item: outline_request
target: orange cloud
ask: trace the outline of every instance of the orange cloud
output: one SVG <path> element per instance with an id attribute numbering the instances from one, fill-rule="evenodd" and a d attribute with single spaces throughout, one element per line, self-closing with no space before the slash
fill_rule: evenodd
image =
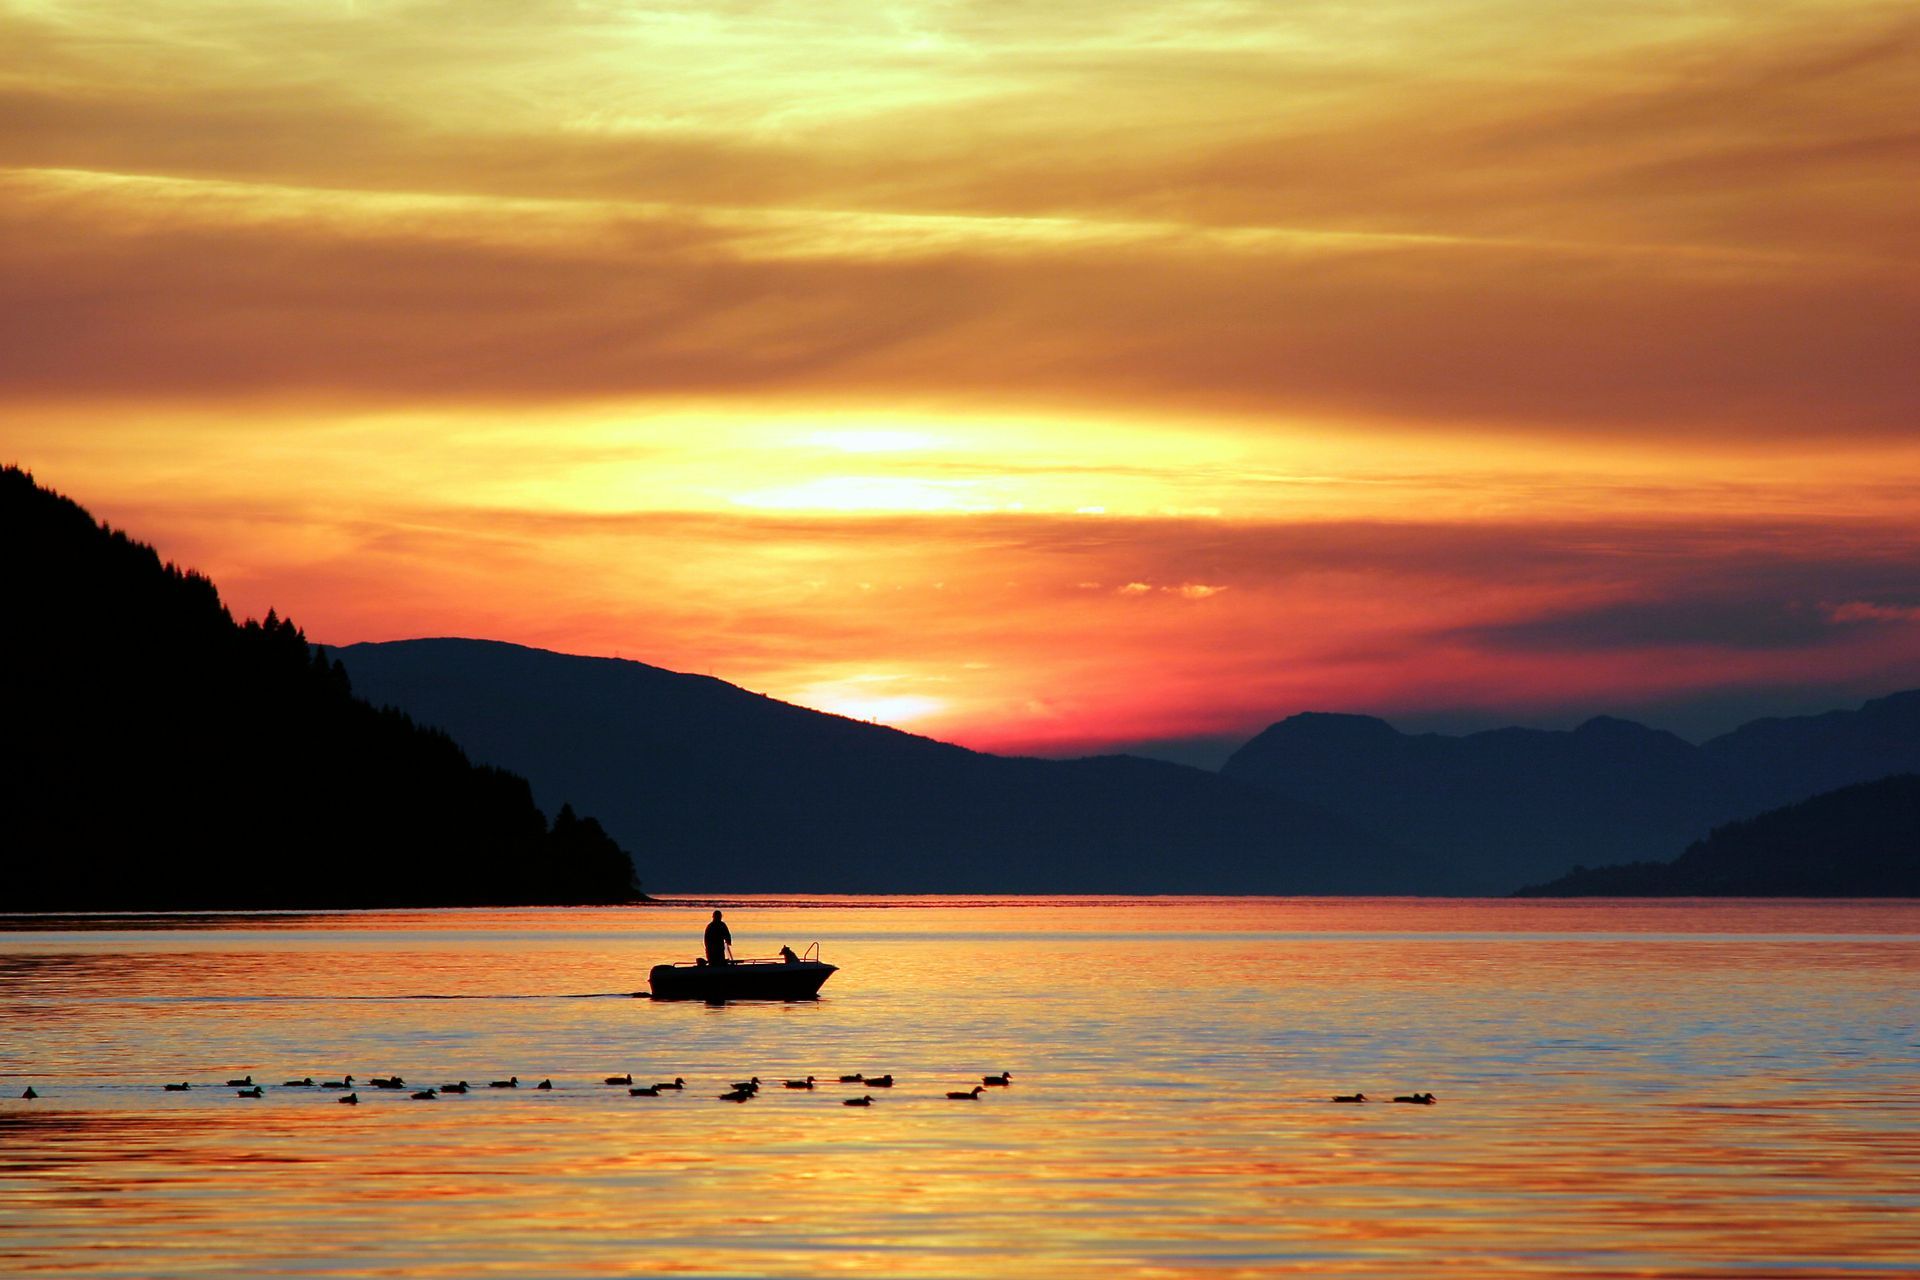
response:
<path id="1" fill-rule="evenodd" d="M 0 15 L 0 452 L 217 576 L 243 608 L 289 610 L 328 641 L 463 632 L 656 661 L 990 745 L 1045 747 L 1240 730 L 1299 706 L 1541 708 L 1793 685 L 1856 688 L 1911 680 L 1919 290 L 1912 250 L 1920 21 L 1871 2 L 1592 12 L 1502 0 L 1463 10 L 1391 1 L 1360 18 L 1338 6 L 772 4 L 741 11 L 474 2 L 452 29 L 438 11 L 389 6 L 271 7 L 103 0 Z"/>
<path id="2" fill-rule="evenodd" d="M 1905 432 L 1920 380 L 1898 337 L 1920 322 L 1912 276 L 1877 264 L 1474 242 L 1220 237 L 1203 228 L 616 205 L 365 194 L 37 170 L 0 177 L 0 286 L 14 299 L 0 356 L 0 390 L 18 403 L 107 395 L 195 400 L 262 394 L 380 404 L 597 399 L 654 395 L 774 394 L 1109 408 L 1125 414 L 1280 413 L 1453 431 L 1469 425 L 1579 434 L 1693 431 L 1724 437 L 1807 438 L 1815 428 L 1871 437 Z"/>

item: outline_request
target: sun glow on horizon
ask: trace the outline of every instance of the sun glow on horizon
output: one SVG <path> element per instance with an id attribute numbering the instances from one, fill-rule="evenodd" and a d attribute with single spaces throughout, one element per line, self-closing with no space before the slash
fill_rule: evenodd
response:
<path id="1" fill-rule="evenodd" d="M 945 699 L 908 691 L 915 682 L 913 677 L 896 674 L 863 673 L 804 687 L 787 699 L 802 706 L 852 719 L 911 730 L 917 723 L 937 718 L 949 708 Z"/>

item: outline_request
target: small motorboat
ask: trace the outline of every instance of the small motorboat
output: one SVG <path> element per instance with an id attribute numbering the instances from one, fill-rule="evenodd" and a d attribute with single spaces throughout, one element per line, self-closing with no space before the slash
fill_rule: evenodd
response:
<path id="1" fill-rule="evenodd" d="M 817 942 L 802 957 L 731 960 L 715 966 L 703 959 L 688 963 L 655 965 L 649 975 L 651 998 L 662 1000 L 700 1000 L 718 1002 L 745 1000 L 769 1000 L 792 1001 L 814 999 L 837 967 L 819 960 Z"/>

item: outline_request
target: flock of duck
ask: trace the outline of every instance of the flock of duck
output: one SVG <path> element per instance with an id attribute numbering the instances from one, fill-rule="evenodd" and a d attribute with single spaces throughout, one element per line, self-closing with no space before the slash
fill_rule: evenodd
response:
<path id="1" fill-rule="evenodd" d="M 407 1092 L 412 1100 L 431 1101 L 443 1095 L 465 1095 L 475 1087 L 464 1080 L 416 1089 L 398 1075 L 370 1077 L 360 1086 L 352 1073 L 340 1079 L 317 1082 L 311 1077 L 281 1082 L 282 1089 L 313 1089 L 339 1092 L 338 1104 L 359 1105 L 358 1087 Z M 632 1097 L 656 1097 L 684 1092 L 689 1086 L 683 1077 L 642 1085 L 629 1073 L 604 1077 L 604 1086 L 624 1086 Z M 948 1100 L 975 1101 L 990 1087 L 1011 1087 L 1012 1074 L 1004 1072 L 981 1077 L 981 1083 L 964 1090 L 946 1091 Z M 744 1081 L 732 1082 L 728 1091 L 715 1095 L 718 1100 L 741 1103 L 754 1099 L 764 1086 L 757 1074 Z M 855 1073 L 838 1076 L 838 1084 L 890 1090 L 896 1084 L 892 1073 L 872 1076 Z M 242 1098 L 264 1098 L 266 1088 L 249 1075 L 224 1082 Z M 1430 1091 L 1392 1097 L 1391 1103 L 1434 1106 L 1438 1098 Z M 823 1082 L 813 1075 L 781 1081 L 783 1089 L 812 1092 Z M 1364 1104 L 1372 1101 L 1362 1092 L 1332 1096 L 1330 1102 L 1346 1104 Z M 489 1081 L 485 1087 L 499 1091 L 523 1087 L 516 1075 L 504 1080 Z M 859 1107 L 872 1106 L 875 1100 L 870 1092 L 841 1100 L 844 1106 Z M 162 1085 L 164 1092 L 188 1092 L 194 1087 L 189 1081 Z M 555 1086 L 549 1077 L 527 1087 L 537 1091 L 551 1091 Z M 30 1101 L 42 1096 L 30 1085 L 20 1097 Z"/>
<path id="2" fill-rule="evenodd" d="M 464 1095 L 478 1087 L 464 1080 L 427 1087 L 414 1087 L 399 1075 L 370 1077 L 361 1083 L 350 1073 L 340 1079 L 317 1081 L 312 1077 L 282 1081 L 281 1089 L 306 1089 L 337 1092 L 339 1105 L 360 1105 L 359 1088 L 406 1092 L 412 1100 L 431 1101 L 445 1095 Z M 604 1077 L 603 1086 L 624 1086 L 632 1097 L 656 1097 L 684 1092 L 689 1086 L 683 1077 L 642 1085 L 629 1073 Z M 981 1083 L 963 1091 L 947 1091 L 945 1097 L 952 1100 L 976 1100 L 990 1087 L 1010 1087 L 1012 1080 L 1011 1072 L 981 1077 Z M 753 1099 L 763 1087 L 759 1076 L 751 1076 L 747 1081 L 732 1082 L 728 1091 L 714 1096 L 721 1100 L 739 1103 Z M 837 1084 L 890 1090 L 895 1084 L 894 1076 L 857 1073 L 838 1076 Z M 254 1099 L 266 1096 L 265 1082 L 256 1083 L 251 1075 L 225 1081 L 224 1087 L 236 1090 L 236 1097 Z M 781 1081 L 785 1090 L 812 1091 L 824 1082 L 811 1074 L 803 1079 Z M 524 1087 L 516 1075 L 485 1083 L 487 1089 L 510 1090 Z M 844 1106 L 866 1107 L 874 1104 L 872 1093 L 842 1099 Z M 184 1093 L 196 1088 L 190 1081 L 162 1084 L 163 1092 Z M 538 1083 L 524 1086 L 537 1091 L 552 1091 L 555 1087 L 551 1078 L 542 1078 Z M 30 1085 L 20 1097 L 30 1101 L 42 1096 Z M 201 1085 L 202 1090 L 221 1086 Z"/>
<path id="3" fill-rule="evenodd" d="M 945 1097 L 951 1100 L 976 1100 L 988 1086 L 1008 1087 L 1012 1084 L 1011 1072 L 981 1077 L 982 1083 L 964 1091 L 947 1091 Z M 730 1090 L 717 1096 L 720 1100 L 741 1103 L 751 1100 L 761 1092 L 762 1082 L 759 1077 L 754 1076 L 743 1082 L 734 1082 Z M 856 1073 L 838 1076 L 838 1084 L 887 1089 L 894 1087 L 895 1081 L 891 1074 L 870 1076 Z M 782 1085 L 786 1090 L 814 1091 L 822 1081 L 810 1075 L 801 1080 L 783 1080 Z M 842 1105 L 861 1107 L 873 1105 L 875 1099 L 871 1093 L 842 1099 Z M 630 1094 L 649 1094 L 666 1087 L 680 1087 L 678 1083 L 672 1086 L 656 1085 L 650 1089 L 632 1088 Z M 607 1083 L 617 1083 L 612 1078 Z"/>

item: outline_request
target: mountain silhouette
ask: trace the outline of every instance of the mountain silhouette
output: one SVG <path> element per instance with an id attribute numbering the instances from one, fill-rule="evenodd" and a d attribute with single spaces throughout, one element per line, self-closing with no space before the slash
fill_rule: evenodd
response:
<path id="1" fill-rule="evenodd" d="M 1895 772 L 1920 771 L 1920 691 L 1909 691 L 1871 700 L 1857 710 L 1838 710 L 1814 715 L 1756 720 L 1703 744 L 1702 751 L 1743 815 Z"/>
<path id="2" fill-rule="evenodd" d="M 1920 897 L 1920 775 L 1902 774 L 1843 788 L 1717 828 L 1670 863 L 1640 862 L 1589 869 L 1583 867 L 1549 883 L 1521 890 L 1519 896 L 1683 896 Z"/>
<path id="3" fill-rule="evenodd" d="M 1437 875 L 1393 845 L 1311 805 L 1289 801 L 1203 770 L 1126 756 L 1057 761 L 997 756 L 785 703 L 720 681 L 616 659 L 573 656 L 492 641 L 442 638 L 351 645 L 334 650 L 364 694 L 446 730 L 476 757 L 526 775 L 542 803 L 564 794 L 600 815 L 611 834 L 643 859 L 650 889 L 713 892 L 1107 892 L 1338 893 L 1415 892 L 1437 887 Z"/>
<path id="4" fill-rule="evenodd" d="M 1270 726 L 1233 755 L 1222 774 L 1292 800 L 1324 806 L 1449 869 L 1456 892 L 1502 893 L 1558 876 L 1573 866 L 1655 857 L 1685 846 L 1718 824 L 1797 801 L 1833 787 L 1920 769 L 1920 691 L 1870 701 L 1858 710 L 1756 721 L 1698 746 L 1630 721 L 1598 717 L 1569 732 L 1506 728 L 1461 736 L 1403 733 L 1374 717 L 1320 713 L 1299 714 Z"/>
<path id="5" fill-rule="evenodd" d="M 58 910 L 473 905 L 627 901 L 634 897 L 632 862 L 595 822 L 564 806 L 550 825 L 521 777 L 471 763 L 448 737 L 353 696 L 344 668 L 317 654 L 294 623 L 276 617 L 236 624 L 209 579 L 162 562 L 154 549 L 97 523 L 78 504 L 38 486 L 21 469 L 0 468 L 0 592 L 0 660 L 8 765 L 0 774 L 0 847 L 8 851 L 0 910 Z"/>

